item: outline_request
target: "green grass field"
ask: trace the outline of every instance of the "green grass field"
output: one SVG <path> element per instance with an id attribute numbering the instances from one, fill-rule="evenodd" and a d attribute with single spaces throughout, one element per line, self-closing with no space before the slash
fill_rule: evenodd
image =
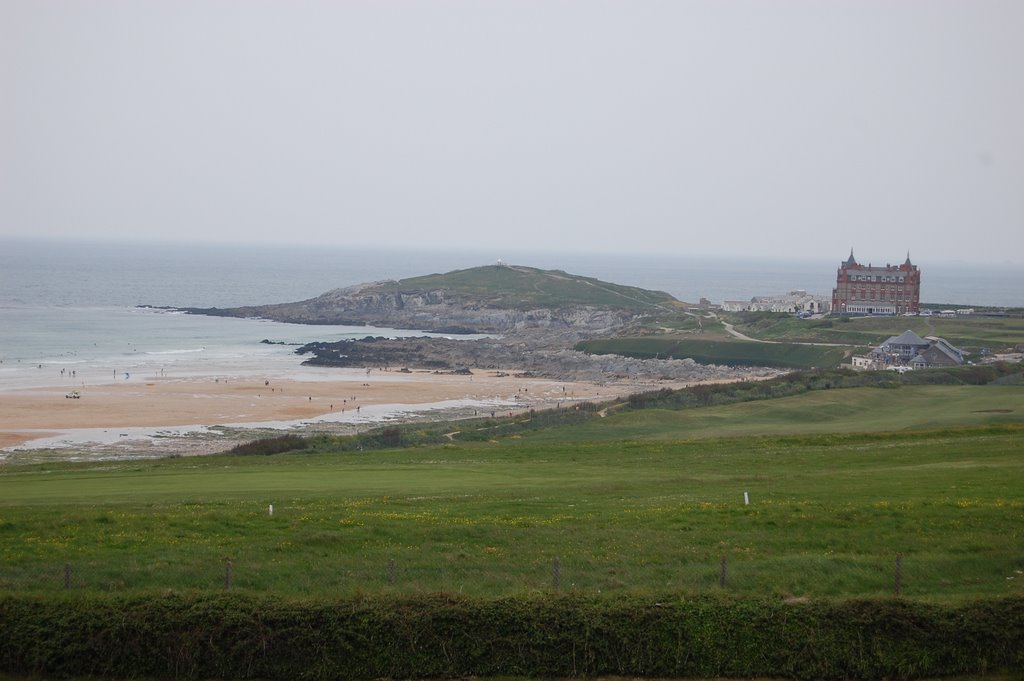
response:
<path id="1" fill-rule="evenodd" d="M 1024 593 L 1024 390 L 1016 386 L 906 386 L 893 390 L 869 388 L 818 391 L 787 398 L 677 411 L 655 409 L 617 413 L 579 425 L 488 441 L 359 453 L 316 451 L 271 456 L 186 458 L 82 464 L 7 465 L 0 468 L 0 589 L 53 591 L 63 588 L 66 565 L 73 590 L 224 589 L 227 559 L 231 560 L 233 588 L 287 594 L 411 593 L 441 591 L 490 596 L 554 590 L 554 565 L 557 558 L 561 589 L 592 593 L 666 591 L 701 593 L 719 590 L 720 559 L 727 558 L 727 592 L 817 597 L 876 596 L 893 592 L 895 555 L 902 554 L 903 594 L 938 601 Z"/>
<path id="2" fill-rule="evenodd" d="M 1018 345 L 1024 337 L 1024 317 L 990 317 L 979 315 L 951 317 L 848 317 L 830 316 L 820 319 L 801 320 L 787 314 L 775 313 L 735 313 L 722 315 L 734 322 L 737 330 L 757 339 L 790 342 L 818 342 L 873 346 L 877 345 L 889 337 L 909 329 L 921 336 L 940 336 L 959 347 L 972 351 L 984 347 L 994 350 Z"/>
<path id="3" fill-rule="evenodd" d="M 589 340 L 579 343 L 576 349 L 593 354 L 618 354 L 640 358 L 690 358 L 700 363 L 804 369 L 815 367 L 833 367 L 848 362 L 852 354 L 865 353 L 889 337 L 910 329 L 922 336 L 941 336 L 976 358 L 983 348 L 996 352 L 1016 348 L 1024 337 L 1024 320 L 1020 317 L 989 317 L 978 315 L 948 318 L 938 317 L 827 317 L 819 319 L 799 319 L 787 313 L 744 312 L 740 313 L 721 313 L 719 317 L 734 324 L 736 330 L 760 342 L 745 341 L 730 336 L 718 320 L 681 314 L 652 317 L 647 324 L 650 335 Z"/>
<path id="4" fill-rule="evenodd" d="M 690 358 L 699 363 L 786 368 L 834 367 L 839 365 L 850 353 L 849 349 L 821 346 L 780 343 L 763 343 L 732 339 L 714 340 L 687 338 L 675 336 L 648 336 L 636 338 L 627 337 L 584 341 L 578 344 L 576 349 L 593 354 L 615 354 L 645 359 L 652 358 Z"/>
<path id="5" fill-rule="evenodd" d="M 790 397 L 745 402 L 706 409 L 673 410 L 651 409 L 627 413 L 610 413 L 606 419 L 577 426 L 573 434 L 584 440 L 675 440 L 687 438 L 733 438 L 751 436 L 818 435 L 932 430 L 955 426 L 1024 423 L 1024 389 L 1019 386 L 986 385 L 982 386 L 903 386 L 897 389 L 864 388 L 814 391 Z M 528 436 L 536 440 L 561 440 L 565 435 L 553 430 Z"/>

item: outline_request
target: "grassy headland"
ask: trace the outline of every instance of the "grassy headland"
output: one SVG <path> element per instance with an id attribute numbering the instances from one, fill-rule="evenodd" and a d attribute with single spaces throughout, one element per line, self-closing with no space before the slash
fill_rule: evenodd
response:
<path id="1" fill-rule="evenodd" d="M 674 309 L 681 303 L 667 293 L 606 282 L 594 278 L 571 274 L 558 270 L 543 270 L 531 267 L 508 265 L 492 265 L 404 279 L 399 281 L 380 284 L 377 288 L 382 292 L 399 291 L 404 294 L 422 293 L 443 290 L 450 295 L 477 298 L 495 307 L 516 309 L 539 307 L 560 307 L 568 305 L 589 305 L 649 312 L 658 309 Z"/>

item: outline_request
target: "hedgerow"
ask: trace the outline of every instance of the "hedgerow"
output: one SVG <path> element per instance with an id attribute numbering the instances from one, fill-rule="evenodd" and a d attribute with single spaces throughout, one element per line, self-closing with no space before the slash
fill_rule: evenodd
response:
<path id="1" fill-rule="evenodd" d="M 615 598 L 549 594 L 518 598 L 472 599 L 447 595 L 360 598 L 334 601 L 303 601 L 232 593 L 220 594 L 66 597 L 0 596 L 0 671 L 12 674 L 117 678 L 232 679 L 300 679 L 451 678 L 473 676 L 516 675 L 544 677 L 616 675 L 643 677 L 780 677 L 800 679 L 860 679 L 929 677 L 1021 671 L 1024 667 L 1024 599 L 1017 597 L 944 606 L 897 599 L 791 602 L 777 600 L 722 597 L 639 596 Z"/>

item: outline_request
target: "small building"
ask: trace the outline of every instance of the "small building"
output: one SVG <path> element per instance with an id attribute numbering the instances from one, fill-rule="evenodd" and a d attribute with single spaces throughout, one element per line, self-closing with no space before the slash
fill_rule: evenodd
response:
<path id="1" fill-rule="evenodd" d="M 921 337 L 912 330 L 908 330 L 897 336 L 892 336 L 880 345 L 878 349 L 883 354 L 893 358 L 901 360 L 905 362 L 910 360 L 918 354 L 929 347 L 929 342 Z"/>
<path id="2" fill-rule="evenodd" d="M 910 329 L 900 334 L 889 338 L 880 345 L 866 357 L 853 357 L 852 362 L 853 368 L 865 370 L 872 369 L 898 369 L 903 370 L 957 366 L 964 364 L 963 352 L 944 339 L 932 336 L 922 338 Z"/>
<path id="3" fill-rule="evenodd" d="M 729 312 L 747 311 L 787 313 L 794 314 L 800 313 L 821 314 L 827 313 L 830 308 L 830 301 L 826 296 L 809 294 L 804 290 L 793 290 L 786 294 L 775 295 L 755 296 L 748 301 L 724 301 L 721 310 Z"/>
<path id="4" fill-rule="evenodd" d="M 933 336 L 929 336 L 925 338 L 929 343 L 929 347 L 921 352 L 915 359 L 920 358 L 924 359 L 927 367 L 957 366 L 962 365 L 965 361 L 961 350 L 955 347 L 943 338 Z"/>
<path id="5" fill-rule="evenodd" d="M 868 356 L 852 356 L 852 365 L 855 370 L 872 370 L 884 368 L 884 367 L 880 360 L 874 357 Z"/>

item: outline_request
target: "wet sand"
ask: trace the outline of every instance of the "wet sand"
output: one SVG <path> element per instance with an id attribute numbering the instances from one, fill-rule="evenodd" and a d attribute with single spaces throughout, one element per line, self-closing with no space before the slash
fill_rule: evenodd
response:
<path id="1" fill-rule="evenodd" d="M 516 378 L 513 372 L 478 371 L 471 376 L 417 372 L 408 373 L 376 371 L 335 380 L 267 380 L 250 377 L 228 378 L 160 378 L 77 387 L 60 386 L 0 391 L 0 448 L 16 446 L 29 441 L 77 429 L 106 428 L 232 425 L 310 419 L 333 413 L 354 411 L 373 405 L 426 405 L 452 400 L 514 404 L 500 408 L 503 414 L 563 403 L 628 394 L 644 388 L 634 383 L 603 385 L 571 383 L 535 378 Z M 79 398 L 66 397 L 74 389 Z"/>

